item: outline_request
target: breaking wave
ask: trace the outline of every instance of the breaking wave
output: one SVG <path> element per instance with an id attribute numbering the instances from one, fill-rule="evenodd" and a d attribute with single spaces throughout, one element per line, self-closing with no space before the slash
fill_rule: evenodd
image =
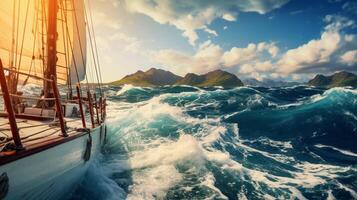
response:
<path id="1" fill-rule="evenodd" d="M 87 176 L 73 196 L 74 199 L 251 199 L 357 199 L 357 90 L 349 88 L 336 88 L 327 90 L 302 86 L 285 88 L 276 88 L 242 87 L 226 90 L 219 88 L 198 88 L 187 86 L 168 86 L 156 88 L 146 88 L 126 86 L 122 88 L 107 88 L 109 95 L 108 118 L 108 141 L 101 156 L 93 164 L 88 172 Z"/>

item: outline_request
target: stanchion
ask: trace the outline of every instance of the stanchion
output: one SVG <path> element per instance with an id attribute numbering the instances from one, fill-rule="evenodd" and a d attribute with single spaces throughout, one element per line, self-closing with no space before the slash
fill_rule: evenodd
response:
<path id="1" fill-rule="evenodd" d="M 69 135 L 66 132 L 66 130 L 64 118 L 62 110 L 62 105 L 61 105 L 59 92 L 57 86 L 56 79 L 53 75 L 52 78 L 52 87 L 55 99 L 56 108 L 60 124 L 61 131 L 63 136 L 66 137 Z"/>
<path id="2" fill-rule="evenodd" d="M 92 124 L 92 128 L 95 128 L 94 115 L 93 110 L 93 106 L 91 98 L 91 94 L 89 90 L 87 92 L 87 96 L 89 104 L 89 109 L 91 122 Z"/>
<path id="3" fill-rule="evenodd" d="M 83 128 L 87 128 L 86 127 L 85 115 L 84 114 L 82 101 L 80 89 L 78 83 L 76 86 L 77 93 L 77 97 L 80 110 L 81 117 Z"/>
<path id="4" fill-rule="evenodd" d="M 8 114 L 9 122 L 12 134 L 13 139 L 17 149 L 23 149 L 23 147 L 19 133 L 18 127 L 17 127 L 15 115 L 12 104 L 6 81 L 6 77 L 5 76 L 3 67 L 1 59 L 0 60 L 0 81 L 1 87 L 3 94 L 4 101 L 6 109 Z"/>

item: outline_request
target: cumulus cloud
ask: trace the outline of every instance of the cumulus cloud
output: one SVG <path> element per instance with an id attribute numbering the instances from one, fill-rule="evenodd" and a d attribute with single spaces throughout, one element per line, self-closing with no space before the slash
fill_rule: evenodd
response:
<path id="1" fill-rule="evenodd" d="M 228 68 L 241 74 L 261 79 L 269 77 L 274 78 L 290 77 L 295 80 L 301 80 L 303 74 L 307 75 L 318 72 L 333 72 L 343 70 L 348 70 L 357 71 L 357 37 L 353 34 L 348 34 L 346 30 L 355 28 L 355 22 L 348 18 L 336 15 L 329 15 L 324 18 L 324 22 L 327 24 L 322 31 L 320 38 L 313 39 L 295 48 L 281 52 L 275 42 L 271 42 L 251 43 L 244 47 L 232 47 L 231 49 L 225 50 L 218 45 L 208 41 L 200 45 L 195 54 L 186 54 L 181 52 L 170 50 L 163 50 L 156 54 L 155 61 L 163 65 L 182 73 L 191 72 L 201 73 L 220 68 Z"/>
<path id="2" fill-rule="evenodd" d="M 126 0 L 125 2 L 129 11 L 146 15 L 161 24 L 169 24 L 174 26 L 183 32 L 183 36 L 187 38 L 190 44 L 194 45 L 198 38 L 197 30 L 203 30 L 210 34 L 217 35 L 216 32 L 208 28 L 208 25 L 215 19 L 220 18 L 229 21 L 235 21 L 237 18 L 238 12 L 256 12 L 262 14 L 264 14 L 272 10 L 281 7 L 290 0 L 236 0 L 228 1 L 206 0 L 148 0 Z"/>
<path id="3" fill-rule="evenodd" d="M 188 54 L 181 52 L 169 49 L 165 50 L 161 50 L 154 55 L 154 59 L 156 62 L 169 67 L 179 74 L 184 74 L 190 72 L 198 73 L 202 73 L 219 68 L 221 58 L 223 54 L 222 48 L 218 45 L 214 44 L 210 41 L 207 41 L 199 46 L 197 52 L 193 55 Z"/>
<path id="4" fill-rule="evenodd" d="M 150 39 L 139 37 L 132 33 L 133 32 L 125 27 L 131 26 L 132 20 L 130 14 L 126 10 L 126 6 L 124 2 L 119 0 L 99 0 L 97 1 L 93 1 L 93 19 L 98 40 L 98 46 L 103 52 L 107 52 L 102 56 L 108 56 L 108 52 L 116 54 L 135 55 L 149 57 L 151 54 L 152 48 L 147 47 L 150 43 Z M 110 60 L 116 60 L 116 57 L 111 56 L 114 57 Z"/>
<path id="5" fill-rule="evenodd" d="M 107 38 L 111 41 L 111 42 L 120 44 L 123 48 L 125 51 L 133 53 L 142 53 L 142 41 L 135 37 L 130 36 L 122 32 L 115 32 L 114 34 Z"/>
<path id="6" fill-rule="evenodd" d="M 117 20 L 113 19 L 112 17 L 105 13 L 101 11 L 95 11 L 97 12 L 92 12 L 94 13 L 93 17 L 95 20 L 96 26 L 100 27 L 101 28 L 109 28 L 115 30 L 119 30 L 121 27 L 121 23 Z"/>
<path id="7" fill-rule="evenodd" d="M 326 15 L 324 19 L 324 22 L 328 24 L 325 26 L 325 30 L 331 32 L 338 32 L 343 29 L 346 28 L 350 27 L 355 28 L 356 26 L 354 20 L 352 20 L 346 17 L 338 15 Z"/>
<path id="8" fill-rule="evenodd" d="M 241 64 L 245 64 L 248 62 L 254 61 L 258 58 L 262 56 L 262 55 L 265 51 L 269 53 L 271 57 L 276 57 L 278 53 L 279 49 L 274 43 L 269 43 L 264 42 L 256 44 L 252 43 L 248 44 L 246 48 L 240 48 L 234 47 L 230 50 L 224 53 L 222 60 L 225 67 L 233 67 Z"/>
<path id="9" fill-rule="evenodd" d="M 257 56 L 257 49 L 256 44 L 251 43 L 251 44 L 244 48 L 240 48 L 234 47 L 230 50 L 224 53 L 223 58 L 223 62 L 226 67 L 232 67 L 238 65 L 243 64 L 247 62 L 256 58 Z"/>
<path id="10" fill-rule="evenodd" d="M 220 68 L 229 68 L 240 67 L 241 73 L 247 74 L 254 71 L 263 72 L 267 72 L 273 70 L 273 64 L 269 61 L 264 61 L 264 59 L 268 54 L 268 57 L 275 57 L 278 53 L 279 50 L 275 43 L 267 43 L 263 42 L 258 44 L 252 43 L 242 48 L 234 47 L 229 50 L 225 51 L 218 45 L 214 44 L 210 41 L 206 41 L 205 43 L 201 44 L 195 54 L 191 55 L 172 50 L 163 50 L 156 53 L 154 58 L 156 62 L 169 67 L 179 73 L 183 74 L 189 72 L 201 73 Z"/>
<path id="11" fill-rule="evenodd" d="M 355 36 L 343 33 L 342 30 L 348 28 L 355 28 L 355 22 L 345 17 L 334 15 L 327 15 L 324 20 L 327 24 L 320 38 L 312 40 L 294 49 L 291 49 L 286 52 L 278 62 L 278 71 L 285 74 L 294 73 L 322 72 L 333 72 L 339 70 L 349 69 L 349 66 L 353 65 L 352 60 L 353 53 L 346 54 L 346 52 L 351 50 L 356 49 L 357 41 Z"/>
<path id="12" fill-rule="evenodd" d="M 348 1 L 344 3 L 342 7 L 345 11 L 355 14 L 357 14 L 357 2 L 349 1 Z"/>
<path id="13" fill-rule="evenodd" d="M 282 58 L 278 63 L 280 67 L 279 71 L 287 73 L 295 72 L 304 69 L 313 67 L 320 64 L 324 64 L 330 61 L 331 55 L 338 49 L 340 44 L 341 38 L 340 34 L 332 32 L 324 32 L 319 40 L 312 40 L 306 44 L 303 45 L 295 49 L 288 50 Z"/>
<path id="14" fill-rule="evenodd" d="M 357 64 L 357 50 L 350 50 L 352 51 L 348 51 L 343 54 L 340 58 L 340 62 L 341 62 L 349 66 L 352 66 Z"/>
<path id="15" fill-rule="evenodd" d="M 239 72 L 242 74 L 249 74 L 255 72 L 272 72 L 273 68 L 273 64 L 269 61 L 265 61 L 259 62 L 261 61 L 255 61 L 257 62 L 248 63 L 243 65 L 239 68 Z"/>

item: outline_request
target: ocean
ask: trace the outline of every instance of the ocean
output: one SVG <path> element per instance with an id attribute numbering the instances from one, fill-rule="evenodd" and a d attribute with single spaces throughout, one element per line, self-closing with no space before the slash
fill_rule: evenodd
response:
<path id="1" fill-rule="evenodd" d="M 219 87 L 199 88 L 188 86 L 167 86 L 154 88 L 144 87 L 127 86 L 122 87 L 105 87 L 108 98 L 108 139 L 101 155 L 93 162 L 84 179 L 72 196 L 72 199 L 139 199 L 309 199 L 357 199 L 357 88 L 341 88 L 325 89 L 303 86 L 275 88 L 251 87 L 239 87 L 231 89 L 224 89 Z"/>

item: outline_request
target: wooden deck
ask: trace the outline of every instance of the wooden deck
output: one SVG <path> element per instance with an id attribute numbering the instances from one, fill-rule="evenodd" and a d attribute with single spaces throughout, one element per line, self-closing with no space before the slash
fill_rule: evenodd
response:
<path id="1" fill-rule="evenodd" d="M 19 156 L 22 157 L 42 150 L 65 142 L 89 133 L 82 129 L 82 123 L 80 118 L 65 118 L 67 128 L 68 137 L 62 137 L 61 130 L 58 122 L 54 122 L 53 120 L 42 120 L 44 121 L 25 119 L 16 119 L 18 128 L 22 143 L 25 149 L 20 151 L 0 151 L 0 165 L 13 160 L 16 160 Z M 9 122 L 7 117 L 0 117 L 0 149 L 6 148 L 6 145 L 13 142 Z"/>

